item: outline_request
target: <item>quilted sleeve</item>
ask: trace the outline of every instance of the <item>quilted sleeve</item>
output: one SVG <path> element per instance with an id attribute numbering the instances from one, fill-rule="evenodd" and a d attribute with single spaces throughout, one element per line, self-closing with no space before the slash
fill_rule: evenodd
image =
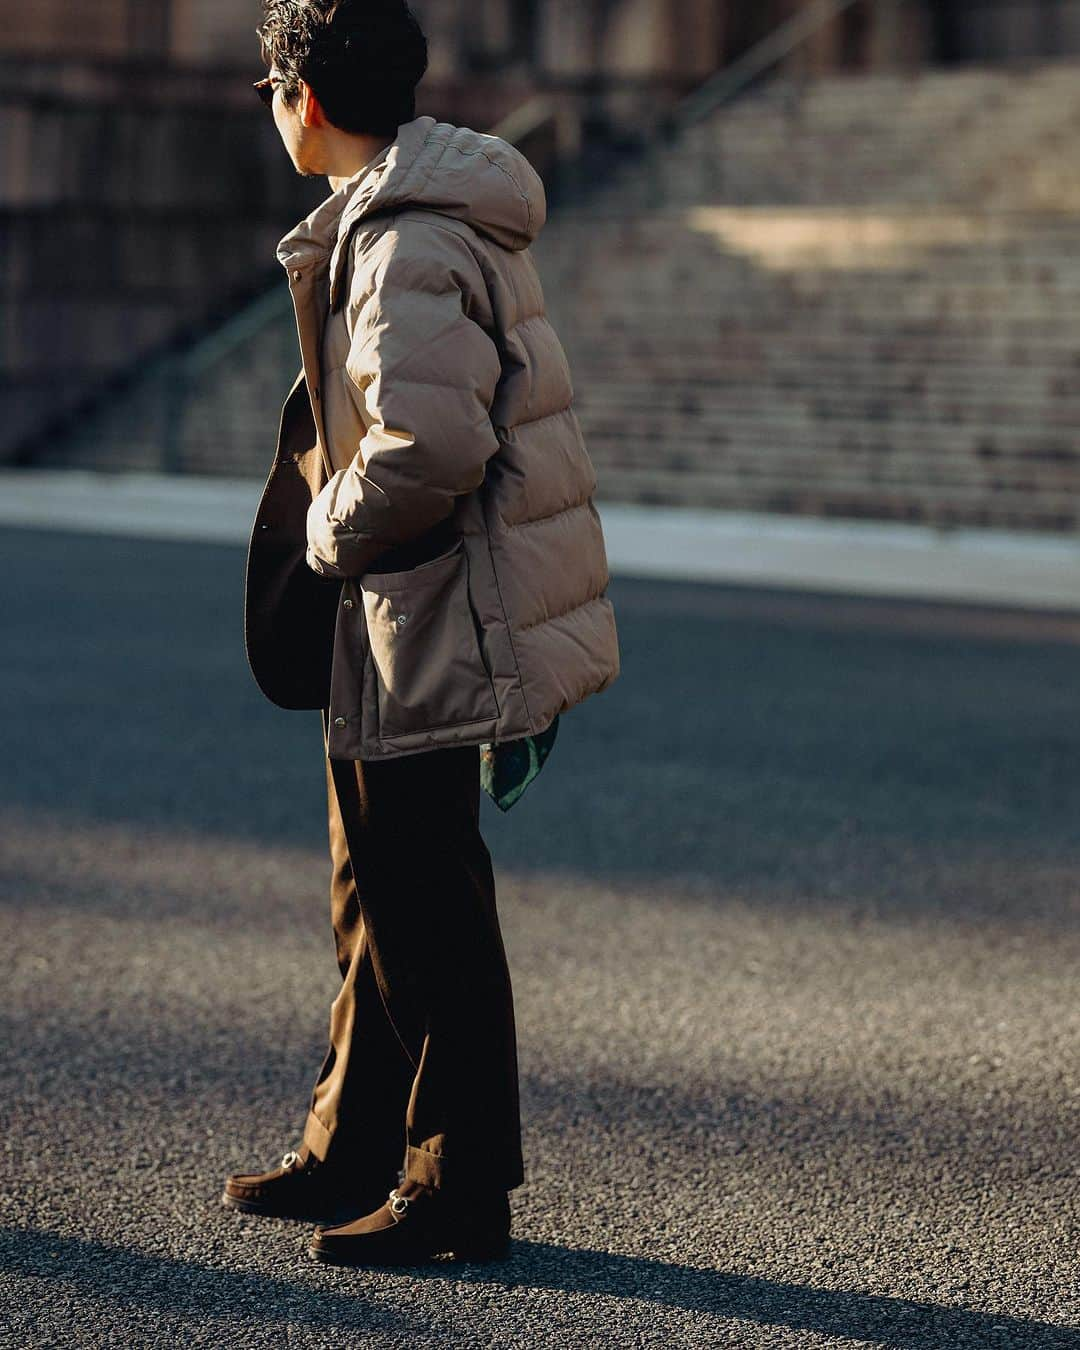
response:
<path id="1" fill-rule="evenodd" d="M 454 232 L 430 225 L 403 222 L 383 235 L 375 267 L 354 262 L 354 289 L 359 276 L 364 293 L 349 299 L 354 316 L 346 371 L 367 428 L 349 465 L 333 474 L 307 513 L 307 564 L 320 575 L 341 578 L 362 574 L 382 550 L 421 534 L 453 512 L 455 496 L 470 492 L 483 482 L 486 462 L 500 445 L 489 415 L 502 367 L 496 343 L 469 311 L 483 274 L 467 243 Z"/>

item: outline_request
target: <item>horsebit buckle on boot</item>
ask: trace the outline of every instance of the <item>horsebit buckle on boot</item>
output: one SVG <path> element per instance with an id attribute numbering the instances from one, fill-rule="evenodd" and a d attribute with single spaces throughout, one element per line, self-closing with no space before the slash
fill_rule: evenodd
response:
<path id="1" fill-rule="evenodd" d="M 400 1221 L 407 1211 L 410 1202 L 408 1197 L 401 1196 L 396 1188 L 389 1191 L 389 1208 L 396 1221 Z"/>

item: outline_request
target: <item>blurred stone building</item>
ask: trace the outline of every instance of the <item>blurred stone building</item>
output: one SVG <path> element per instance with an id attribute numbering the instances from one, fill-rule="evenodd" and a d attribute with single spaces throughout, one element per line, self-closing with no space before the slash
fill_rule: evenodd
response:
<path id="1" fill-rule="evenodd" d="M 0 458 L 34 449 L 63 415 L 146 356 L 230 310 L 277 275 L 272 247 L 283 231 L 325 194 L 325 185 L 298 181 L 249 85 L 262 74 L 255 31 L 262 7 L 248 0 L 0 0 L 0 246 L 4 308 L 0 363 Z M 719 28 L 714 5 L 682 4 L 682 27 L 657 40 L 660 6 L 640 0 L 591 6 L 523 0 L 441 0 L 414 6 L 429 36 L 430 63 L 417 110 L 485 129 L 548 83 L 565 88 L 567 101 L 584 109 L 595 104 L 594 76 L 617 93 L 614 108 L 630 123 L 664 105 L 709 73 L 715 63 Z"/>
<path id="2" fill-rule="evenodd" d="M 423 23 L 432 47 L 431 77 L 438 80 L 488 71 L 502 76 L 647 75 L 691 80 L 727 61 L 796 12 L 813 6 L 815 0 L 538 0 L 415 0 L 413 7 Z M 1080 53 L 1080 0 L 865 0 L 822 30 L 807 47 L 811 67 L 825 71 L 842 65 L 874 68 L 896 61 L 1012 61 Z M 0 7 L 0 53 L 53 60 L 154 61 L 183 66 L 242 67 L 251 62 L 253 30 L 261 11 L 257 0 L 38 0 L 32 3 L 5 1 Z"/>
<path id="3" fill-rule="evenodd" d="M 1073 161 L 1080 119 L 1080 0 L 854 0 L 805 32 L 743 99 L 707 112 L 655 161 L 635 162 L 633 150 L 666 113 L 815 0 L 414 0 L 431 48 L 417 110 L 488 131 L 543 103 L 549 135 L 520 142 L 543 173 L 555 211 L 535 251 L 551 309 L 571 359 L 578 407 L 605 495 L 644 502 L 1072 531 L 1080 527 L 1080 454 L 1069 431 L 1080 416 L 1080 343 L 1071 332 L 1080 279 L 1080 183 Z M 249 84 L 260 75 L 257 0 L 0 0 L 0 274 L 4 297 L 0 350 L 0 459 L 123 467 L 167 463 L 209 472 L 262 473 L 278 398 L 296 368 L 295 335 L 273 250 L 278 237 L 326 193 L 326 184 L 297 178 Z M 214 337 L 198 349 L 205 386 L 181 419 L 170 378 L 143 405 L 123 401 L 142 372 L 235 314 L 248 316 L 230 331 L 229 380 L 214 388 Z M 625 156 L 627 171 L 590 205 L 559 187 L 594 177 Z M 163 456 L 155 416 L 178 442 Z"/>

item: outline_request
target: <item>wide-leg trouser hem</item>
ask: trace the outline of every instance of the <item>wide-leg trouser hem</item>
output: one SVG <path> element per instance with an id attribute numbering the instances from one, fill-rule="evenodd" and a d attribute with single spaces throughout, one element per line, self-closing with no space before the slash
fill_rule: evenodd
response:
<path id="1" fill-rule="evenodd" d="M 480 1182 L 486 1187 L 501 1185 L 503 1189 L 509 1191 L 523 1184 L 524 1176 L 522 1166 L 512 1166 L 500 1174 L 489 1162 L 479 1157 L 473 1164 L 467 1166 L 461 1161 L 448 1160 L 446 1156 L 434 1153 L 416 1146 L 407 1145 L 405 1156 L 405 1177 L 438 1190 L 449 1185 L 468 1184 L 474 1181 Z"/>
<path id="2" fill-rule="evenodd" d="M 308 1146 L 314 1156 L 321 1162 L 325 1162 L 332 1137 L 331 1132 L 313 1112 L 309 1111 L 305 1123 L 302 1142 Z"/>

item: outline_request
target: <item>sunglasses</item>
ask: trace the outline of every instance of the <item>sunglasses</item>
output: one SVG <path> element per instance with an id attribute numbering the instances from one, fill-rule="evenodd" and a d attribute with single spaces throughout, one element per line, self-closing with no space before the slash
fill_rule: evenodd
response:
<path id="1" fill-rule="evenodd" d="M 253 83 L 253 87 L 263 105 L 269 108 L 272 104 L 276 86 L 286 83 L 282 80 L 273 80 L 268 76 Z"/>

